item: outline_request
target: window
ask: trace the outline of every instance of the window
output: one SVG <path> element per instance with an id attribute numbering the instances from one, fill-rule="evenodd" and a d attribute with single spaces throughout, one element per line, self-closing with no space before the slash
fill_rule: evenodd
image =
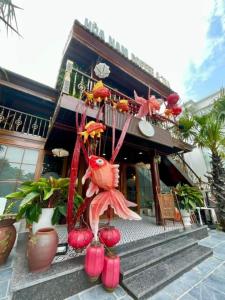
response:
<path id="1" fill-rule="evenodd" d="M 38 157 L 38 150 L 28 149 L 4 145 L 0 145 L 0 197 L 3 197 L 8 194 L 15 191 L 18 186 L 24 181 L 33 180 L 35 173 L 36 165 Z"/>

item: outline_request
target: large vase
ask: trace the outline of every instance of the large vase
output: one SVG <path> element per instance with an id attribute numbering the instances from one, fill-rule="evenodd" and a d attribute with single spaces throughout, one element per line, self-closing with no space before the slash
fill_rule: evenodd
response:
<path id="1" fill-rule="evenodd" d="M 44 228 L 54 228 L 54 225 L 52 225 L 52 219 L 54 212 L 54 208 L 42 208 L 42 211 L 40 216 L 38 222 L 34 222 L 32 226 L 32 231 L 34 235 L 39 229 Z"/>
<path id="2" fill-rule="evenodd" d="M 30 239 L 28 243 L 28 252 L 27 250 L 28 260 L 29 270 L 32 272 L 41 272 L 45 271 L 49 269 L 56 253 L 57 249 L 58 241 L 58 237 L 57 233 L 54 228 L 42 228 L 37 231 Z"/>
<path id="3" fill-rule="evenodd" d="M 0 221 L 0 265 L 4 264 L 6 262 L 9 255 L 12 249 L 15 242 L 16 236 L 16 230 L 13 224 L 16 221 L 13 219 L 6 219 Z"/>

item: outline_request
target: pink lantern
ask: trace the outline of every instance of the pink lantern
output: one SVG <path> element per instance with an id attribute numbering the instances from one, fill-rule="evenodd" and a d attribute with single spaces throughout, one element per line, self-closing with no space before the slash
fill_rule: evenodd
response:
<path id="1" fill-rule="evenodd" d="M 112 226 L 110 226 L 100 229 L 99 234 L 99 240 L 108 247 L 112 247 L 116 245 L 120 240 L 121 237 L 120 232 L 118 229 Z"/>
<path id="2" fill-rule="evenodd" d="M 104 246 L 101 244 L 96 242 L 92 244 L 87 248 L 85 259 L 85 270 L 90 279 L 91 283 L 92 282 L 96 281 L 102 272 L 104 263 Z"/>
<path id="3" fill-rule="evenodd" d="M 179 98 L 179 95 L 175 93 L 173 93 L 169 95 L 166 100 L 168 102 L 168 106 L 170 106 L 167 108 L 171 108 L 169 107 L 174 105 L 178 102 Z"/>
<path id="4" fill-rule="evenodd" d="M 78 228 L 70 231 L 68 237 L 68 244 L 72 247 L 76 249 L 81 249 L 89 245 L 91 242 L 93 238 L 93 234 L 91 230 L 87 228 Z"/>
<path id="5" fill-rule="evenodd" d="M 119 283 L 120 271 L 120 260 L 119 256 L 115 255 L 111 255 L 109 256 L 105 256 L 104 261 L 104 267 L 102 273 L 102 282 L 104 286 L 107 290 L 111 292 L 117 287 Z"/>

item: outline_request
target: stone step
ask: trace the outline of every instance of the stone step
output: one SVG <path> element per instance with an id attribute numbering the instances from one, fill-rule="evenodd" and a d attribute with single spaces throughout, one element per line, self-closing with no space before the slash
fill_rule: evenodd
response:
<path id="1" fill-rule="evenodd" d="M 129 256 L 123 257 L 121 260 L 121 274 L 123 279 L 124 279 L 133 275 L 138 271 L 139 272 L 159 262 L 164 260 L 170 256 L 174 255 L 180 252 L 197 244 L 197 241 L 193 239 L 186 236 L 182 236 L 175 240 L 171 240 L 167 243 L 165 247 L 161 245 L 156 246 L 156 247 L 145 250 L 143 252 L 139 252 Z"/>
<path id="2" fill-rule="evenodd" d="M 171 282 L 183 274 L 208 257 L 212 254 L 212 250 L 210 249 L 196 244 L 190 248 L 184 250 L 169 257 L 162 261 L 139 272 L 132 276 L 122 280 L 122 285 L 127 291 L 134 299 L 146 299 L 154 294 Z"/>
<path id="3" fill-rule="evenodd" d="M 116 247 L 117 253 L 121 256 L 119 257 L 124 257 L 128 256 L 145 251 L 145 250 L 153 248 L 167 243 L 171 241 L 173 241 L 181 237 L 188 237 L 192 238 L 196 240 L 199 240 L 208 236 L 208 227 L 206 226 L 202 226 L 200 227 L 196 227 L 184 230 L 176 230 L 163 233 L 143 239 L 138 240 L 128 243 Z"/>

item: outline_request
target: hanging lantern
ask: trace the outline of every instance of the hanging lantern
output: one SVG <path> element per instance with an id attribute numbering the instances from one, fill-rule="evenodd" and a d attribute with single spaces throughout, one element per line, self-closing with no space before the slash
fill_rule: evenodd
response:
<path id="1" fill-rule="evenodd" d="M 115 255 L 109 255 L 104 257 L 104 265 L 102 273 L 102 282 L 104 286 L 108 291 L 112 292 L 117 287 L 119 283 L 120 271 L 120 260 L 119 256 Z"/>
<path id="2" fill-rule="evenodd" d="M 85 270 L 90 279 L 91 283 L 92 282 L 96 281 L 101 274 L 103 269 L 104 261 L 104 247 L 102 244 L 95 242 L 91 244 L 87 249 L 85 257 Z"/>
<path id="3" fill-rule="evenodd" d="M 174 93 L 173 93 L 169 95 L 166 100 L 167 101 L 169 106 L 174 105 L 178 102 L 180 97 L 179 96 L 178 94 Z"/>
<path id="4" fill-rule="evenodd" d="M 87 228 L 78 228 L 70 231 L 68 237 L 68 244 L 75 249 L 82 249 L 89 245 L 91 242 L 93 238 L 93 234 L 91 230 Z"/>
<path id="5" fill-rule="evenodd" d="M 182 111 L 182 107 L 178 106 L 174 106 L 172 109 L 172 113 L 175 117 L 176 116 L 180 115 Z"/>
<path id="6" fill-rule="evenodd" d="M 112 226 L 107 226 L 109 227 L 102 228 L 99 232 L 99 240 L 108 247 L 112 247 L 114 246 L 119 242 L 121 237 L 120 232 L 118 229 Z"/>
<path id="7" fill-rule="evenodd" d="M 105 100 L 109 99 L 107 98 L 110 97 L 110 90 L 107 88 L 103 86 L 104 87 L 100 87 L 93 91 L 93 95 L 94 99 L 97 99 L 97 102 L 101 102 L 104 99 Z"/>

